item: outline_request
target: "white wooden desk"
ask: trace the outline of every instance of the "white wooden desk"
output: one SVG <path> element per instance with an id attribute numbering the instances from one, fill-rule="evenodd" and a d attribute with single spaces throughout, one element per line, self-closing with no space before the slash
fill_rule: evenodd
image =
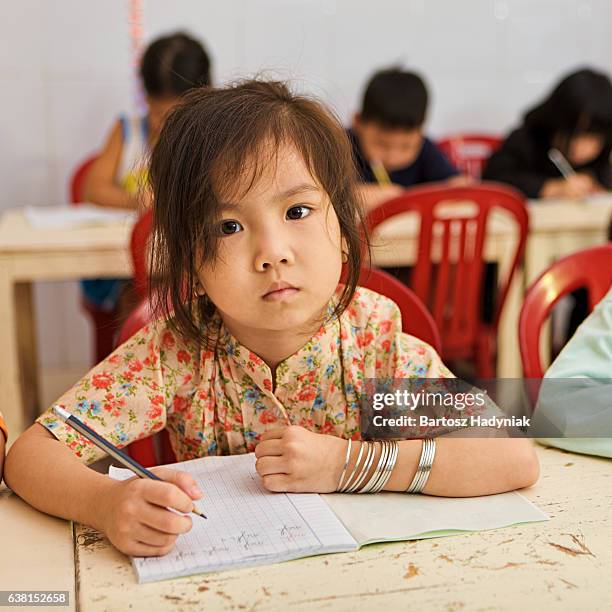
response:
<path id="1" fill-rule="evenodd" d="M 0 343 L 0 389 L 1 407 L 12 438 L 28 426 L 41 408 L 38 404 L 36 341 L 31 292 L 32 283 L 38 281 L 71 280 L 82 278 L 119 277 L 131 275 L 131 266 L 127 250 L 131 228 L 129 223 L 116 223 L 111 225 L 67 230 L 43 230 L 30 227 L 21 211 L 7 211 L 0 219 Z"/>
<path id="2" fill-rule="evenodd" d="M 0 219 L 0 343 L 0 395 L 3 411 L 12 437 L 28 426 L 39 409 L 37 393 L 36 344 L 30 285 L 35 281 L 66 280 L 90 277 L 118 277 L 130 275 L 130 268 L 127 247 L 131 227 L 126 223 L 109 226 L 74 230 L 37 230 L 30 227 L 20 211 L 8 211 Z M 518 349 L 517 326 L 525 283 L 531 281 L 556 258 L 576 250 L 604 242 L 612 209 L 612 194 L 610 199 L 587 203 L 565 202 L 530 202 L 529 207 L 531 228 L 527 246 L 524 275 L 519 274 L 509 294 L 499 331 L 498 376 L 510 378 L 522 376 Z M 418 229 L 414 222 L 390 223 L 377 239 L 385 248 L 374 248 L 373 263 L 379 265 L 408 265 L 413 262 Z M 487 245 L 487 258 L 505 265 L 508 248 L 512 241 L 512 227 L 497 224 Z"/>
<path id="3" fill-rule="evenodd" d="M 0 485 L 0 590 L 68 591 L 70 605 L 66 607 L 41 608 L 68 611 L 75 611 L 75 574 L 73 532 L 71 524 L 63 520 L 48 516 L 33 509 L 7 489 Z M 32 609 L 21 606 L 19 610 Z"/>
<path id="4" fill-rule="evenodd" d="M 612 461 L 538 447 L 543 473 L 537 485 L 523 493 L 551 517 L 550 521 L 437 539 L 368 546 L 357 552 L 308 558 L 286 563 L 139 585 L 128 558 L 115 550 L 104 537 L 88 528 L 78 526 L 76 549 L 79 608 L 85 612 L 123 610 L 130 606 L 138 610 L 352 610 L 362 606 L 370 610 L 566 610 L 610 610 L 612 603 L 610 584 L 612 558 Z"/>

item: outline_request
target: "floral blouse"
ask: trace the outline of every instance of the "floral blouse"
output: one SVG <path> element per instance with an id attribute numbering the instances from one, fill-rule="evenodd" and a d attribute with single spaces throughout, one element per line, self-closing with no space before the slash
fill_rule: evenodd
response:
<path id="1" fill-rule="evenodd" d="M 208 455 L 235 454 L 253 451 L 260 435 L 268 429 L 290 424 L 302 426 L 314 432 L 356 439 L 360 437 L 359 400 L 366 378 L 452 377 L 430 345 L 402 332 L 399 308 L 391 300 L 367 289 L 358 288 L 349 306 L 342 315 L 328 322 L 300 349 L 277 366 L 274 390 L 271 370 L 263 360 L 240 344 L 218 320 L 219 330 L 213 350 L 186 343 L 162 320 L 147 325 L 87 374 L 57 402 L 116 445 L 121 447 L 166 428 L 177 460 L 187 460 Z M 37 420 L 89 464 L 105 454 L 58 419 L 49 409 Z"/>

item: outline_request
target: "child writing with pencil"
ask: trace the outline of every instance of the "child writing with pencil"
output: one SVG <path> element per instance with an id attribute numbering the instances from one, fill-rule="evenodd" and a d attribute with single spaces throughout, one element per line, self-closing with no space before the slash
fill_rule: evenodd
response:
<path id="1" fill-rule="evenodd" d="M 400 195 L 404 189 L 415 185 L 435 181 L 447 181 L 453 185 L 469 183 L 468 177 L 460 176 L 458 171 L 431 140 L 423 134 L 429 96 L 423 79 L 415 73 L 392 68 L 379 71 L 372 76 L 366 87 L 360 112 L 355 115 L 352 127 L 348 132 L 361 181 L 358 189 L 367 209 Z"/>
<path id="2" fill-rule="evenodd" d="M 401 332 L 399 309 L 391 300 L 357 286 L 362 256 L 361 212 L 356 194 L 350 145 L 339 122 L 317 101 L 293 94 L 282 83 L 249 81 L 224 88 L 192 90 L 168 118 L 152 156 L 150 174 L 154 195 L 153 273 L 159 280 L 157 304 L 164 316 L 137 333 L 58 400 L 58 404 L 119 447 L 166 428 L 178 460 L 254 451 L 264 487 L 275 492 L 329 492 L 337 490 L 379 490 L 420 492 L 442 496 L 473 496 L 530 486 L 538 477 L 538 462 L 530 442 L 521 438 L 436 436 L 433 430 L 420 430 L 420 438 L 383 443 L 361 440 L 360 401 L 366 378 L 452 377 L 431 346 Z M 105 533 L 118 550 L 134 555 L 163 555 L 171 549 L 177 536 L 191 529 L 191 518 L 168 512 L 167 505 L 187 513 L 202 493 L 188 474 L 170 470 L 156 472 L 168 482 L 142 480 L 114 481 L 85 467 L 101 456 L 93 445 L 65 426 L 50 409 L 14 443 L 7 460 L 6 479 L 13 490 L 42 511 L 89 524 Z M 384 460 L 386 479 L 371 482 Z M 344 262 L 347 282 L 339 283 Z"/>
<path id="3" fill-rule="evenodd" d="M 612 168 L 610 164 L 610 154 L 612 150 L 612 84 L 607 74 L 589 69 L 581 69 L 563 77 L 546 99 L 526 113 L 522 125 L 510 133 L 500 147 L 490 158 L 483 172 L 483 179 L 507 183 L 519 189 L 529 198 L 570 198 L 579 199 L 599 191 L 612 188 Z M 551 150 L 559 157 L 566 160 L 563 166 L 556 162 Z M 569 168 L 570 172 L 563 170 L 564 166 Z"/>

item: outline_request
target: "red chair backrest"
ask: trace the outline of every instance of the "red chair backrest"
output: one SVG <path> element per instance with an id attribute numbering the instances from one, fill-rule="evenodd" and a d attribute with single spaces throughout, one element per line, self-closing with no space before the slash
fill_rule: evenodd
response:
<path id="1" fill-rule="evenodd" d="M 502 141 L 499 137 L 483 134 L 459 134 L 447 137 L 437 142 L 438 146 L 456 168 L 461 172 L 476 179 L 480 179 L 485 162 L 490 156 L 500 145 Z"/>
<path id="2" fill-rule="evenodd" d="M 402 323 L 402 331 L 418 338 L 426 342 L 438 352 L 441 352 L 441 343 L 438 329 L 433 318 L 423 303 L 412 290 L 387 272 L 373 268 L 362 268 L 359 280 L 359 285 L 372 290 L 393 300 L 400 308 Z"/>
<path id="3" fill-rule="evenodd" d="M 559 259 L 540 275 L 528 289 L 522 307 L 519 322 L 519 341 L 524 374 L 525 378 L 543 378 L 544 372 L 540 350 L 540 338 L 543 325 L 560 299 L 579 288 L 587 288 L 590 310 L 606 295 L 612 284 L 612 243 L 583 250 Z"/>
<path id="4" fill-rule="evenodd" d="M 130 241 L 130 247 L 134 277 L 133 282 L 139 298 L 143 299 L 147 298 L 149 290 L 149 250 L 148 246 L 151 232 L 153 217 L 153 212 L 150 208 L 140 216 L 133 228 Z"/>
<path id="5" fill-rule="evenodd" d="M 484 247 L 488 220 L 492 211 L 502 210 L 510 214 L 516 224 L 518 232 L 507 274 L 498 285 L 496 305 L 492 326 L 493 330 L 497 328 L 512 276 L 523 256 L 528 228 L 528 217 L 524 197 L 514 189 L 494 183 L 482 183 L 475 186 L 453 188 L 437 185 L 414 188 L 372 210 L 366 217 L 367 227 L 372 234 L 378 225 L 394 216 L 414 212 L 420 216 L 420 231 L 416 261 L 412 269 L 411 288 L 431 312 L 443 339 L 443 352 L 450 358 L 473 355 L 481 323 L 482 281 L 484 262 Z M 470 210 L 466 211 L 466 202 Z"/>
<path id="6" fill-rule="evenodd" d="M 79 164 L 72 175 L 70 181 L 70 202 L 73 204 L 78 204 L 84 201 L 83 197 L 85 184 L 86 179 L 91 167 L 98 157 L 98 154 L 89 157 Z"/>

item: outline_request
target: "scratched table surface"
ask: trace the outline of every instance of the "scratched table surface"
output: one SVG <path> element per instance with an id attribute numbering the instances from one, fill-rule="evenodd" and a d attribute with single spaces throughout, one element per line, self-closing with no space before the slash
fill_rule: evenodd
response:
<path id="1" fill-rule="evenodd" d="M 115 550 L 104 537 L 88 528 L 78 525 L 76 531 L 77 596 L 80 609 L 86 611 L 132 609 L 155 610 L 283 610 L 289 608 L 304 610 L 352 610 L 361 604 L 372 610 L 414 609 L 419 610 L 611 610 L 612 603 L 612 461 L 568 453 L 550 448 L 538 447 L 542 470 L 538 484 L 523 493 L 551 517 L 550 521 L 437 539 L 367 546 L 357 552 L 320 556 L 279 564 L 139 585 L 128 558 Z"/>

